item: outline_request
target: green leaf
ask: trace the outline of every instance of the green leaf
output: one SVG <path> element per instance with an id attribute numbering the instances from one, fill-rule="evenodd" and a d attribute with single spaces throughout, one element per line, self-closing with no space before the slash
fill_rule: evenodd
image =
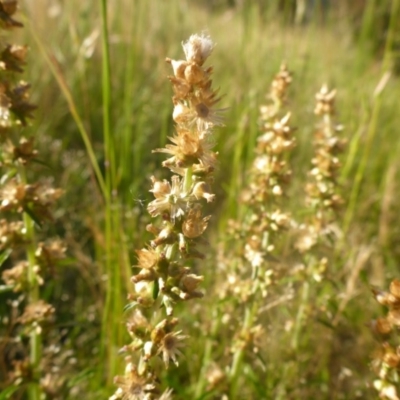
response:
<path id="1" fill-rule="evenodd" d="M 13 394 L 20 388 L 17 386 L 11 386 L 5 389 L 0 392 L 0 400 L 10 399 L 12 394 Z"/>
<path id="2" fill-rule="evenodd" d="M 159 292 L 159 284 L 157 278 L 154 282 L 153 289 L 153 299 L 156 300 L 158 296 Z"/>
<path id="3" fill-rule="evenodd" d="M 0 293 L 3 293 L 8 292 L 13 290 L 13 286 L 5 285 L 0 285 Z"/>
<path id="4" fill-rule="evenodd" d="M 132 302 L 126 305 L 125 306 L 123 310 L 125 312 L 130 310 L 134 308 L 134 307 L 138 305 L 139 304 L 135 301 L 133 302 Z"/>
<path id="5" fill-rule="evenodd" d="M 0 266 L 4 265 L 3 264 L 8 258 L 12 252 L 12 250 L 11 249 L 7 249 L 3 251 L 0 254 Z"/>
<path id="6" fill-rule="evenodd" d="M 52 169 L 52 167 L 46 162 L 42 160 L 35 158 L 31 160 L 31 161 L 44 166 L 50 169 L 51 171 Z"/>
<path id="7" fill-rule="evenodd" d="M 262 356 L 260 352 L 257 352 L 256 354 L 256 358 L 259 360 L 264 373 L 267 371 L 267 364 L 263 357 Z"/>
<path id="8" fill-rule="evenodd" d="M 75 376 L 68 380 L 67 385 L 70 389 L 76 386 L 80 383 L 85 381 L 89 381 L 95 374 L 95 372 L 92 368 L 88 368 L 79 373 Z"/>
<path id="9" fill-rule="evenodd" d="M 6 173 L 3 174 L 0 180 L 0 184 L 2 185 L 6 183 L 6 182 L 12 178 L 17 174 L 17 170 L 16 169 L 12 169 Z"/>
<path id="10" fill-rule="evenodd" d="M 41 222 L 36 216 L 31 209 L 25 206 L 23 207 L 24 213 L 25 211 L 39 227 L 42 228 L 42 224 Z"/>

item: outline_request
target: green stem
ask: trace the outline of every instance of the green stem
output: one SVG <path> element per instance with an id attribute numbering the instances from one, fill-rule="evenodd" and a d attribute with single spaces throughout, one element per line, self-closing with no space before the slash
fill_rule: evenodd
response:
<path id="1" fill-rule="evenodd" d="M 106 198 L 106 188 L 103 176 L 100 169 L 89 135 L 84 126 L 84 124 L 78 111 L 72 95 L 59 67 L 54 57 L 49 56 L 42 43 L 32 26 L 30 30 L 34 39 L 50 70 L 55 78 L 68 105 L 68 107 L 80 133 L 92 167 L 103 197 Z"/>
<path id="2" fill-rule="evenodd" d="M 301 298 L 300 305 L 297 313 L 294 330 L 294 334 L 291 342 L 291 346 L 295 353 L 298 351 L 300 338 L 300 334 L 303 323 L 305 312 L 308 302 L 310 290 L 310 284 L 306 278 L 303 283 L 302 293 Z"/>
<path id="3" fill-rule="evenodd" d="M 358 202 L 358 198 L 361 186 L 362 181 L 364 177 L 366 168 L 369 158 L 372 146 L 373 140 L 377 131 L 378 119 L 380 111 L 381 103 L 381 99 L 377 98 L 374 105 L 371 118 L 368 129 L 365 146 L 364 147 L 364 153 L 358 168 L 356 174 L 350 195 L 349 204 L 347 208 L 344 220 L 343 233 L 343 238 L 345 238 L 353 218 L 355 210 L 357 206 Z"/>
<path id="4" fill-rule="evenodd" d="M 364 150 L 364 154 L 357 170 L 349 201 L 349 205 L 346 211 L 343 232 L 343 236 L 345 238 L 353 218 L 355 210 L 358 204 L 358 198 L 360 191 L 362 181 L 365 175 L 366 168 L 370 155 L 373 142 L 377 132 L 378 122 L 382 100 L 380 92 L 374 99 L 372 114 L 368 128 Z M 386 40 L 384 57 L 381 70 L 382 74 L 390 70 L 391 66 L 390 66 L 393 48 L 395 25 L 398 19 L 399 10 L 400 4 L 400 0 L 394 0 L 392 4 L 390 21 Z"/>
<path id="5" fill-rule="evenodd" d="M 184 178 L 183 187 L 184 192 L 188 193 L 192 185 L 193 169 L 192 167 L 188 167 L 185 172 Z"/>
<path id="6" fill-rule="evenodd" d="M 239 374 L 241 371 L 242 362 L 244 357 L 245 347 L 241 347 L 234 355 L 229 375 L 230 387 L 230 394 L 229 399 L 233 400 L 236 399 L 239 381 Z M 253 300 L 251 306 L 246 308 L 245 313 L 245 318 L 242 330 L 242 332 L 246 332 L 253 326 L 256 315 L 257 309 L 257 302 Z"/>
<path id="7" fill-rule="evenodd" d="M 210 335 L 207 335 L 205 344 L 204 348 L 205 348 L 200 372 L 195 391 L 195 399 L 201 398 L 206 386 L 206 374 L 212 358 L 213 345 L 216 335 L 220 328 L 221 318 L 220 316 L 216 315 L 212 322 L 211 333 Z M 215 313 L 218 314 L 218 311 Z"/>
<path id="8" fill-rule="evenodd" d="M 36 247 L 35 241 L 34 222 L 30 216 L 25 211 L 23 214 L 23 220 L 26 231 L 26 238 L 28 243 L 27 247 L 28 273 L 29 290 L 28 299 L 29 304 L 36 303 L 40 298 L 39 288 L 37 278 L 37 272 L 35 271 L 36 261 L 35 253 Z M 42 352 L 42 343 L 40 334 L 35 328 L 30 331 L 30 363 L 33 373 L 33 381 L 29 386 L 28 392 L 29 394 L 29 400 L 40 400 L 41 396 L 41 389 L 39 384 L 40 376 L 40 364 Z M 19 174 L 22 183 L 26 184 L 27 182 L 25 170 L 24 168 L 20 168 Z"/>
<path id="9" fill-rule="evenodd" d="M 298 369 L 299 367 L 298 362 L 296 361 L 298 354 L 300 339 L 300 335 L 309 298 L 310 290 L 310 283 L 306 280 L 304 280 L 302 290 L 300 305 L 297 312 L 295 324 L 294 329 L 294 333 L 291 342 L 291 347 L 293 351 L 293 355 L 295 360 L 294 363 L 288 362 L 284 363 L 282 370 L 281 376 L 280 383 L 277 389 L 275 397 L 276 400 L 283 400 L 287 398 L 287 387 L 289 383 L 294 381 L 292 380 L 293 373 L 297 373 L 293 369 Z M 288 375 L 292 373 L 292 376 Z"/>
<path id="10" fill-rule="evenodd" d="M 107 361 L 108 366 L 107 371 L 107 382 L 111 384 L 116 371 L 116 355 L 113 347 L 118 344 L 121 329 L 119 324 L 114 320 L 114 316 L 119 315 L 120 309 L 120 304 L 119 297 L 121 292 L 120 287 L 121 285 L 120 268 L 115 268 L 116 261 L 114 255 L 114 240 L 118 240 L 119 231 L 118 227 L 119 221 L 116 215 L 112 215 L 118 210 L 113 210 L 113 197 L 116 193 L 116 172 L 114 143 L 111 131 L 111 118 L 110 114 L 111 102 L 111 72 L 109 42 L 107 4 L 107 0 L 101 0 L 102 38 L 102 75 L 103 129 L 105 164 L 105 184 L 106 188 L 105 197 L 105 268 L 107 276 L 107 281 L 105 307 L 103 314 L 102 343 L 102 353 L 107 352 L 108 356 Z"/>

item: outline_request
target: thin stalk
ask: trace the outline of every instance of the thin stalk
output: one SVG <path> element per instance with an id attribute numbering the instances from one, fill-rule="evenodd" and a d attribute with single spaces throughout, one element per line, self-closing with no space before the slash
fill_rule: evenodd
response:
<path id="1" fill-rule="evenodd" d="M 184 179 L 183 188 L 185 192 L 189 192 L 192 185 L 192 181 L 193 169 L 194 168 L 190 167 L 186 169 Z"/>
<path id="2" fill-rule="evenodd" d="M 101 7 L 102 31 L 102 75 L 103 129 L 105 164 L 105 183 L 106 187 L 105 206 L 105 266 L 107 277 L 106 301 L 103 316 L 102 343 L 102 353 L 107 349 L 108 383 L 111 384 L 114 375 L 116 371 L 116 355 L 114 351 L 114 344 L 119 341 L 121 330 L 119 324 L 114 321 L 114 316 L 119 315 L 121 303 L 118 301 L 121 291 L 121 283 L 120 268 L 115 268 L 114 245 L 114 239 L 118 240 L 119 232 L 119 217 L 117 211 L 113 205 L 113 195 L 116 194 L 116 177 L 115 148 L 111 130 L 111 118 L 110 114 L 111 102 L 111 73 L 107 10 L 107 0 L 101 0 Z"/>
<path id="3" fill-rule="evenodd" d="M 246 305 L 245 309 L 244 324 L 243 322 L 242 332 L 248 332 L 254 324 L 257 315 L 258 305 L 256 296 L 258 287 L 258 282 L 257 277 L 259 272 L 259 268 L 255 267 L 252 271 L 252 276 L 251 278 L 253 281 L 252 291 L 253 295 L 251 299 L 251 304 Z M 241 370 L 243 360 L 245 352 L 245 347 L 241 346 L 238 351 L 234 354 L 229 374 L 230 388 L 230 399 L 235 399 L 236 397 L 239 381 L 239 374 Z M 267 237 L 264 237 L 265 243 L 264 241 L 265 246 L 268 246 L 268 240 L 269 238 L 267 234 Z"/>
<path id="4" fill-rule="evenodd" d="M 239 381 L 239 374 L 241 371 L 242 364 L 244 356 L 244 347 L 241 347 L 234 355 L 231 367 L 229 376 L 230 382 L 230 396 L 229 398 L 233 400 L 236 399 L 236 395 L 238 387 Z M 246 308 L 245 313 L 245 318 L 242 330 L 244 332 L 248 331 L 253 325 L 256 316 L 257 308 L 257 304 L 254 300 L 250 307 Z"/>
<path id="5" fill-rule="evenodd" d="M 296 317 L 294 328 L 294 333 L 291 340 L 291 347 L 293 351 L 293 357 L 296 359 L 298 355 L 299 346 L 301 329 L 302 327 L 307 305 L 309 300 L 310 290 L 310 283 L 306 280 L 304 280 L 302 290 L 300 303 Z M 283 367 L 281 376 L 280 383 L 275 396 L 276 400 L 283 400 L 287 398 L 287 386 L 288 382 L 292 382 L 292 377 L 288 375 L 290 374 L 291 366 L 298 367 L 298 364 L 295 360 L 294 364 L 292 363 L 286 362 Z"/>
<path id="6" fill-rule="evenodd" d="M 378 121 L 381 105 L 381 99 L 379 96 L 374 103 L 372 114 L 369 125 L 366 138 L 366 142 L 364 148 L 364 152 L 360 163 L 358 167 L 350 195 L 349 204 L 346 210 L 344 221 L 343 230 L 343 238 L 345 238 L 353 218 L 355 209 L 358 203 L 358 198 L 362 181 L 364 177 L 366 168 L 369 158 L 372 146 L 373 140 L 375 137 L 377 129 Z"/>
<path id="7" fill-rule="evenodd" d="M 244 147 L 242 144 L 245 143 L 246 127 L 246 122 L 247 108 L 242 115 L 241 119 L 236 129 L 236 146 L 234 147 L 233 158 L 230 167 L 232 171 L 230 178 L 229 186 L 227 187 L 228 195 L 227 207 L 230 212 L 229 214 L 234 215 L 238 212 L 237 201 L 237 197 L 238 189 L 241 184 L 238 180 L 238 176 L 240 176 L 240 172 L 243 167 L 241 160 L 243 155 Z M 225 225 L 223 229 L 225 232 Z M 226 222 L 224 220 L 224 225 Z M 240 206 L 239 209 L 240 212 Z"/>
<path id="8" fill-rule="evenodd" d="M 357 159 L 358 150 L 361 146 L 360 143 L 362 136 L 362 132 L 363 128 L 367 123 L 368 116 L 366 112 L 364 112 L 360 119 L 359 127 L 356 132 L 350 140 L 348 148 L 348 152 L 343 168 L 341 169 L 340 182 L 346 182 Z"/>
<path id="9" fill-rule="evenodd" d="M 36 262 L 35 253 L 36 246 L 35 242 L 34 221 L 25 211 L 23 214 L 23 220 L 26 231 L 26 238 L 28 242 L 27 248 L 28 270 L 28 277 L 29 287 L 28 300 L 30 304 L 36 303 L 40 298 L 39 288 L 37 280 L 37 275 L 35 269 Z M 33 373 L 34 382 L 29 385 L 28 394 L 29 392 L 29 400 L 41 400 L 41 389 L 39 383 L 39 370 L 42 353 L 42 345 L 41 336 L 35 328 L 30 333 L 30 362 Z M 24 168 L 20 168 L 19 174 L 22 182 L 26 184 L 27 182 L 26 176 Z"/>
<path id="10" fill-rule="evenodd" d="M 211 338 L 207 337 L 206 342 L 204 348 L 204 354 L 200 371 L 195 391 L 195 397 L 196 399 L 200 398 L 205 388 L 206 380 L 206 374 L 209 363 L 211 359 L 212 350 L 213 346 L 213 342 Z M 214 325 L 219 326 L 218 321 L 214 321 Z"/>
<path id="11" fill-rule="evenodd" d="M 61 71 L 58 66 L 55 59 L 48 54 L 32 26 L 30 26 L 30 31 L 37 45 L 49 68 L 56 80 L 67 102 L 68 107 L 80 133 L 87 153 L 101 192 L 104 198 L 106 197 L 106 185 L 97 160 L 89 135 L 84 126 L 84 124 L 78 111 L 71 93 Z"/>
<path id="12" fill-rule="evenodd" d="M 136 46 L 135 39 L 137 35 L 135 31 L 136 23 L 134 23 L 129 25 L 129 35 L 132 39 L 132 48 L 128 49 L 130 54 L 125 56 L 126 64 L 125 62 L 124 87 L 122 106 L 122 113 L 121 120 L 123 121 L 120 129 L 120 135 L 118 143 L 119 158 L 118 175 L 119 178 L 125 185 L 132 173 L 134 177 L 141 174 L 135 174 L 136 171 L 132 171 L 132 143 L 135 139 L 135 133 L 131 122 L 132 116 L 132 106 L 135 100 L 135 90 L 133 89 L 137 74 L 136 67 L 136 63 L 138 58 L 136 54 Z M 128 200 L 125 195 L 123 200 L 129 204 L 129 197 L 132 198 L 132 193 L 129 193 Z M 135 10 L 130 15 L 130 19 L 134 20 Z M 137 188 L 132 191 L 136 197 Z"/>
<path id="13" fill-rule="evenodd" d="M 291 346 L 296 355 L 297 350 L 298 352 L 300 338 L 300 334 L 305 313 L 306 308 L 308 303 L 310 291 L 310 284 L 306 278 L 303 283 L 301 298 L 300 305 L 297 312 L 295 324 L 294 329 L 294 334 L 291 341 Z"/>
<path id="14" fill-rule="evenodd" d="M 211 331 L 209 335 L 207 335 L 205 340 L 204 351 L 200 372 L 198 377 L 197 384 L 195 390 L 195 398 L 197 399 L 201 398 L 206 386 L 207 382 L 207 370 L 212 360 L 212 353 L 214 341 L 216 336 L 220 329 L 222 319 L 217 308 L 214 315 L 212 319 Z"/>
<path id="15" fill-rule="evenodd" d="M 219 320 L 214 320 L 213 325 L 211 337 L 207 336 L 204 348 L 204 353 L 203 357 L 202 364 L 195 391 L 195 398 L 197 399 L 201 397 L 206 385 L 206 375 L 207 369 L 212 358 L 213 340 L 215 334 L 219 328 Z"/>
<path id="16" fill-rule="evenodd" d="M 374 100 L 372 114 L 368 129 L 364 151 L 361 161 L 357 170 L 349 201 L 349 205 L 346 211 L 344 223 L 344 233 L 343 237 L 345 237 L 353 218 L 355 209 L 358 203 L 358 198 L 362 181 L 364 177 L 367 164 L 370 157 L 371 150 L 374 139 L 377 132 L 378 122 L 382 102 L 382 98 L 379 93 Z M 393 0 L 390 16 L 391 15 L 385 47 L 384 59 L 382 65 L 382 74 L 390 70 L 390 63 L 391 61 L 394 38 L 395 25 L 398 17 L 400 1 L 398 0 Z"/>
<path id="17" fill-rule="evenodd" d="M 104 142 L 106 161 L 106 179 L 107 189 L 115 189 L 113 187 L 115 176 L 115 164 L 114 143 L 112 139 L 110 117 L 111 95 L 111 72 L 109 48 L 109 41 L 107 11 L 107 0 L 102 0 L 101 3 L 102 31 L 102 78 L 103 118 L 103 128 Z M 108 190 L 108 196 L 111 196 L 111 192 Z"/>

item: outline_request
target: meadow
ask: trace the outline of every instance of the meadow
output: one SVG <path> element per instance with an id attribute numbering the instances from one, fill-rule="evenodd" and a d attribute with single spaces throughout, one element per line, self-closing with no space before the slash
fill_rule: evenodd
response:
<path id="1" fill-rule="evenodd" d="M 296 14 L 295 1 L 102 0 L 98 1 L 22 0 L 0 0 L 1 42 L 0 83 L 0 399 L 73 399 L 151 400 L 186 399 L 399 399 L 400 253 L 399 155 L 400 35 L 400 0 L 386 0 L 319 2 L 304 14 Z"/>

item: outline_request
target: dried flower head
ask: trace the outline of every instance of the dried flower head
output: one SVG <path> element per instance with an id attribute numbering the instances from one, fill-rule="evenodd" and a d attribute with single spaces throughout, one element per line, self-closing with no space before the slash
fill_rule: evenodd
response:
<path id="1" fill-rule="evenodd" d="M 317 101 L 316 106 L 314 112 L 318 115 L 328 114 L 329 115 L 333 115 L 335 111 L 334 109 L 334 105 L 336 94 L 336 90 L 334 89 L 330 91 L 329 90 L 327 85 L 323 85 L 319 92 L 316 95 L 316 99 Z"/>
<path id="2" fill-rule="evenodd" d="M 202 66 L 207 58 L 209 57 L 215 45 L 214 44 L 210 37 L 204 34 L 201 35 L 195 34 L 190 36 L 190 37 L 186 42 L 182 44 L 185 54 L 187 62 L 192 62 L 200 66 Z"/>
<path id="3" fill-rule="evenodd" d="M 15 265 L 11 268 L 7 269 L 2 272 L 2 278 L 6 285 L 12 287 L 14 292 L 18 292 L 22 290 L 27 288 L 28 284 L 28 275 L 27 277 L 28 269 L 28 263 L 25 261 L 20 261 Z"/>
<path id="4" fill-rule="evenodd" d="M 128 362 L 123 376 L 118 376 L 114 379 L 114 383 L 119 387 L 117 391 L 114 395 L 109 398 L 109 400 L 114 400 L 118 399 L 125 400 L 151 400 L 150 394 L 157 392 L 154 384 L 149 384 L 148 382 L 149 380 L 147 376 L 140 375 L 135 367 L 132 362 Z"/>
<path id="5" fill-rule="evenodd" d="M 2 28 L 5 29 L 10 29 L 16 27 L 21 27 L 24 25 L 23 24 L 13 19 L 12 17 L 15 13 L 17 10 L 18 5 L 17 0 L 0 0 L 0 23 Z"/>
<path id="6" fill-rule="evenodd" d="M 39 300 L 35 303 L 31 303 L 27 305 L 25 309 L 23 314 L 19 317 L 19 322 L 24 325 L 29 325 L 35 323 L 41 324 L 42 323 L 51 321 L 55 311 L 54 307 L 42 300 Z"/>
<path id="7" fill-rule="evenodd" d="M 171 332 L 166 334 L 161 340 L 159 344 L 158 354 L 162 354 L 162 357 L 165 365 L 168 369 L 170 360 L 172 360 L 175 365 L 178 366 L 179 362 L 177 357 L 182 354 L 180 349 L 183 345 L 182 341 L 187 337 L 181 334 L 182 331 L 178 331 L 176 332 Z"/>
<path id="8" fill-rule="evenodd" d="M 155 200 L 148 204 L 148 212 L 154 217 L 167 212 L 172 221 L 184 215 L 187 205 L 187 200 L 188 194 L 183 187 L 183 181 L 177 176 L 173 176 L 171 179 L 171 184 L 165 180 L 162 182 L 158 181 L 152 176 L 153 185 L 153 189 L 149 190 L 155 195 Z"/>
<path id="9" fill-rule="evenodd" d="M 370 324 L 373 333 L 375 337 L 379 342 L 379 351 L 377 351 L 372 362 L 372 366 L 378 378 L 374 382 L 374 387 L 378 392 L 380 397 L 386 399 L 398 399 L 398 388 L 397 383 L 399 379 L 400 353 L 400 347 L 398 344 L 398 329 L 400 325 L 400 280 L 394 279 L 391 283 L 388 292 L 374 289 L 372 291 L 376 300 L 387 307 L 388 311 L 386 316 L 378 318 Z"/>

